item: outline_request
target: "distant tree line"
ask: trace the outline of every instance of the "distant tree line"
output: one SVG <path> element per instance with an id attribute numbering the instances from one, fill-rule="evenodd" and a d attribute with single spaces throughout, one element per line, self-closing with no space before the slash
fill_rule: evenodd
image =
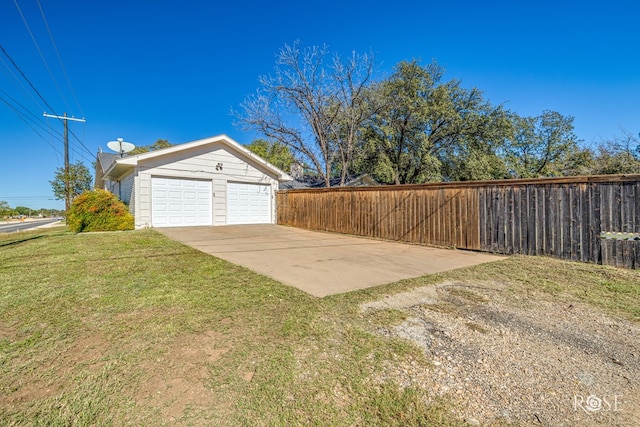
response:
<path id="1" fill-rule="evenodd" d="M 622 173 L 640 173 L 640 141 L 627 131 L 595 148 L 584 147 L 574 133 L 573 118 L 554 111 L 543 111 L 537 116 L 523 117 L 501 105 L 492 105 L 478 88 L 464 88 L 459 80 L 443 80 L 444 68 L 435 62 L 423 66 L 417 61 L 402 61 L 395 66 L 392 75 L 376 79 L 374 57 L 353 53 L 346 59 L 331 54 L 326 46 L 304 47 L 296 42 L 282 48 L 278 54 L 273 74 L 260 77 L 258 92 L 246 98 L 235 114 L 238 125 L 247 131 L 256 131 L 264 137 L 248 147 L 285 170 L 294 158 L 305 164 L 310 172 L 322 177 L 329 187 L 331 178 L 338 177 L 343 185 L 349 175 L 368 173 L 382 183 L 399 184 L 447 181 Z"/>
<path id="2" fill-rule="evenodd" d="M 0 200 L 0 218 L 20 217 L 21 216 L 30 217 L 28 216 L 35 217 L 41 216 L 44 217 L 56 217 L 62 215 L 63 211 L 54 209 L 40 208 L 38 209 L 22 206 L 11 207 L 8 202 L 4 200 Z"/>

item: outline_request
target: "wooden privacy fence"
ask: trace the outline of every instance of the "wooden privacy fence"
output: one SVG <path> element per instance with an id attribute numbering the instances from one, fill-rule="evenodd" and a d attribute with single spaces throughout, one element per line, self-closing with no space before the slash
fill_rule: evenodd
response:
<path id="1" fill-rule="evenodd" d="M 610 175 L 602 176 L 484 181 L 372 187 L 349 187 L 279 191 L 277 195 L 278 223 L 298 227 L 421 244 L 444 246 L 506 254 L 546 255 L 564 259 L 636 268 L 640 268 L 640 175 Z"/>

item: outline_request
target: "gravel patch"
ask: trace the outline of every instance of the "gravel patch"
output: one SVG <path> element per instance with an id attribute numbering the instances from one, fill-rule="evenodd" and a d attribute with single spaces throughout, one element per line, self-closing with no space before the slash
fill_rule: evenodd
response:
<path id="1" fill-rule="evenodd" d="M 532 295 L 525 297 L 516 295 L 500 284 L 475 285 L 459 282 L 448 282 L 390 296 L 362 306 L 363 311 L 390 309 L 402 310 L 408 316 L 402 325 L 378 329 L 376 333 L 411 340 L 421 347 L 431 364 L 428 368 L 416 362 L 388 365 L 383 380 L 393 379 L 404 386 L 422 387 L 453 402 L 456 415 L 471 425 L 541 425 L 548 426 L 603 425 L 640 426 L 640 327 L 636 323 L 610 317 L 594 307 L 577 302 Z"/>

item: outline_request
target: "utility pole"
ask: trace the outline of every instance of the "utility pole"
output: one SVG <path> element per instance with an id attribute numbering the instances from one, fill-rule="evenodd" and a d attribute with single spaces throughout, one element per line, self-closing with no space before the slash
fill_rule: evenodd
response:
<path id="1" fill-rule="evenodd" d="M 65 184 L 65 212 L 66 214 L 69 210 L 71 202 L 71 192 L 69 179 L 70 177 L 69 155 L 68 140 L 68 121 L 86 122 L 85 118 L 79 119 L 71 117 L 67 117 L 66 111 L 63 116 L 51 115 L 44 113 L 43 115 L 44 117 L 60 119 L 63 121 L 64 127 L 64 158 L 65 166 L 64 164 L 65 178 L 64 176 Z"/>

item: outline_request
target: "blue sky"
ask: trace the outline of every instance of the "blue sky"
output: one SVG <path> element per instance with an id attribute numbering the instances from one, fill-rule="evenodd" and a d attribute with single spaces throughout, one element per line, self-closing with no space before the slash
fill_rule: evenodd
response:
<path id="1" fill-rule="evenodd" d="M 148 145 L 161 138 L 180 143 L 224 133 L 242 143 L 249 143 L 257 135 L 245 134 L 234 126 L 230 111 L 258 88 L 257 78 L 272 71 L 276 52 L 285 44 L 298 39 L 305 45 L 327 44 L 332 52 L 347 56 L 351 51 L 375 53 L 381 77 L 390 74 L 394 65 L 402 60 L 421 59 L 425 64 L 434 59 L 448 70 L 444 79 L 459 78 L 465 87 L 478 87 L 493 104 L 502 104 L 521 115 L 539 115 L 545 108 L 575 117 L 575 133 L 588 145 L 619 135 L 624 128 L 635 135 L 640 131 L 640 3 L 628 1 L 584 2 L 540 1 L 358 2 L 244 1 L 230 2 L 194 1 L 89 1 L 5 0 L 0 5 L 0 43 L 54 111 L 50 111 L 0 52 L 0 198 L 13 206 L 63 208 L 64 203 L 53 199 L 50 183 L 56 168 L 63 166 L 62 123 L 41 117 L 43 112 L 86 117 L 86 123 L 71 123 L 71 162 L 82 161 L 89 167 L 100 147 L 107 152 L 106 143 L 119 137 L 138 145 Z M 16 108 L 26 107 L 28 117 L 39 122 L 27 124 L 2 99 L 9 101 Z M 69 80 L 68 84 L 38 6 L 42 9 Z M 18 10 L 17 3 L 46 61 L 46 67 Z"/>

